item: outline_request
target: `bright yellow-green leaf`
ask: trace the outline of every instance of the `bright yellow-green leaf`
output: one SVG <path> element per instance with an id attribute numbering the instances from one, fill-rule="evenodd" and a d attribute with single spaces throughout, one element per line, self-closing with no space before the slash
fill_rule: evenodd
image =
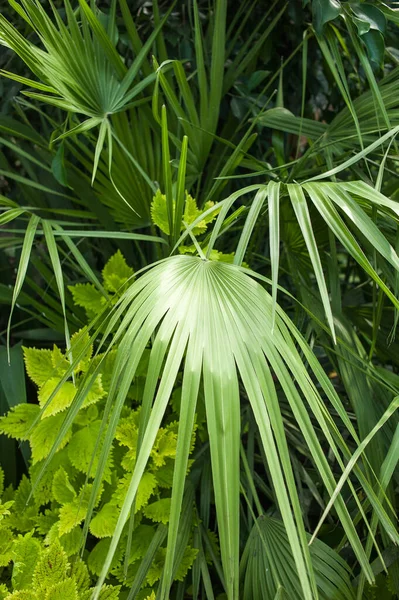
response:
<path id="1" fill-rule="evenodd" d="M 47 349 L 40 349 L 23 347 L 24 359 L 26 368 L 28 375 L 34 383 L 39 386 L 43 385 L 54 373 L 54 369 L 52 361 L 52 351 Z"/>
<path id="2" fill-rule="evenodd" d="M 122 291 L 121 289 L 124 285 L 132 276 L 134 272 L 132 268 L 128 266 L 120 250 L 119 250 L 109 259 L 102 272 L 104 286 L 107 290 L 113 293 L 117 293 Z"/>

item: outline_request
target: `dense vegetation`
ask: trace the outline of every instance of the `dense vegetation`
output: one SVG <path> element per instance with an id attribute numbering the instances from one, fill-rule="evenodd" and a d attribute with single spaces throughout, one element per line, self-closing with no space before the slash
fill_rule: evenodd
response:
<path id="1" fill-rule="evenodd" d="M 0 600 L 174 600 L 391 599 L 399 596 L 399 536 L 397 526 L 399 438 L 399 346 L 396 336 L 399 314 L 399 180 L 398 176 L 399 90 L 398 10 L 383 3 L 328 0 L 269 3 L 220 0 L 132 1 L 10 0 L 0 16 L 1 71 L 0 154 L 0 322 Z"/>

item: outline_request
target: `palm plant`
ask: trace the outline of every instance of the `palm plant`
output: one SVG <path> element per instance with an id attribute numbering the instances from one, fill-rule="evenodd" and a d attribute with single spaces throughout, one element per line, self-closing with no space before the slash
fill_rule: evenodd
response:
<path id="1" fill-rule="evenodd" d="M 149 350 L 149 361 L 141 404 L 137 453 L 129 485 L 93 597 L 97 599 L 127 528 L 127 558 L 134 530 L 134 502 L 158 432 L 181 381 L 177 443 L 165 562 L 156 598 L 168 600 L 184 546 L 187 511 L 182 509 L 193 501 L 191 485 L 203 482 L 203 498 L 196 503 L 198 557 L 192 578 L 196 598 L 202 585 L 207 598 L 214 598 L 204 548 L 209 544 L 208 527 L 214 501 L 221 560 L 212 555 L 226 598 L 360 598 L 375 576 L 372 554 L 384 565 L 384 550 L 399 541 L 395 524 L 394 469 L 399 457 L 397 438 L 398 376 L 372 363 L 384 317 L 394 331 L 397 325 L 399 268 L 397 226 L 399 211 L 396 202 L 382 192 L 385 167 L 395 170 L 394 142 L 397 126 L 397 69 L 384 79 L 380 92 L 373 88 L 352 102 L 342 81 L 340 86 L 346 107 L 327 125 L 286 112 L 281 91 L 276 108 L 262 107 L 238 144 L 228 140 L 231 124 L 220 117 L 221 102 L 239 76 L 248 71 L 287 8 L 275 3 L 235 55 L 235 48 L 248 16 L 241 8 L 228 28 L 226 0 L 215 0 L 207 37 L 203 40 L 200 5 L 191 5 L 196 67 L 195 77 L 188 77 L 180 60 L 169 61 L 161 31 L 169 12 L 161 19 L 154 3 L 154 31 L 143 45 L 126 1 L 118 3 L 135 58 L 130 67 L 119 51 L 116 24 L 116 2 L 112 2 L 106 29 L 94 8 L 80 0 L 77 12 L 65 1 L 66 24 L 53 8 L 55 24 L 38 1 L 24 0 L 14 6 L 39 37 L 44 50 L 26 39 L 2 17 L 0 21 L 0 40 L 17 52 L 40 82 L 7 72 L 7 76 L 39 90 L 28 96 L 67 112 L 68 130 L 51 111 L 44 118 L 47 127 L 54 127 L 70 155 L 62 164 L 72 189 L 70 199 L 75 203 L 83 186 L 92 183 L 96 200 L 111 208 L 121 231 L 86 230 L 75 207 L 60 220 L 37 216 L 37 210 L 5 200 L 1 224 L 29 216 L 11 306 L 14 310 L 25 279 L 36 235 L 44 236 L 54 277 L 53 292 L 59 295 L 70 365 L 43 407 L 44 412 L 94 342 L 97 349 L 92 369 L 85 372 L 38 478 L 38 482 L 63 442 L 109 354 L 117 352 L 97 446 L 98 466 L 89 468 L 87 479 L 93 480 L 84 531 L 86 537 L 118 423 L 139 365 Z M 76 243 L 75 238 L 133 240 L 139 269 L 115 305 Z M 91 322 L 88 343 L 71 353 L 68 328 L 77 328 L 79 314 L 70 313 L 61 262 L 68 253 L 72 263 L 104 297 L 104 310 Z M 254 152 L 255 128 L 267 128 L 305 136 L 312 144 L 298 160 L 285 157 L 284 139 L 275 153 L 276 168 Z M 372 298 L 358 333 L 352 331 L 343 307 L 344 257 L 351 270 L 348 284 Z M 187 475 L 192 438 L 199 412 L 205 412 L 206 444 L 195 461 L 202 474 Z M 331 512 L 339 524 L 343 539 L 332 548 L 316 539 Z M 330 29 L 325 42 L 316 29 L 315 36 L 326 59 L 335 53 Z M 304 487 L 321 508 L 314 523 L 307 514 Z M 337 391 L 317 353 L 340 374 L 342 389 Z M 238 188 L 236 170 L 241 165 L 256 183 Z M 36 138 L 48 170 L 55 151 Z M 353 588 L 351 569 L 339 553 L 344 548 L 359 574 Z M 189 215 L 187 189 L 203 208 Z M 138 575 L 127 598 L 136 598 L 142 579 Z M 34 159 L 13 142 L 11 148 L 30 163 Z M 149 219 L 156 198 L 164 214 Z M 146 56 L 152 46 L 158 54 L 152 68 Z M 201 452 L 209 454 L 211 472 L 207 471 Z M 149 569 L 151 553 L 143 559 L 142 570 Z M 395 563 L 388 571 L 394 582 L 398 572 Z M 28 126 L 18 133 L 36 139 Z M 69 60 L 71 42 L 77 50 Z M 356 45 L 350 23 L 347 32 Z M 372 111 L 369 98 L 377 99 Z"/>

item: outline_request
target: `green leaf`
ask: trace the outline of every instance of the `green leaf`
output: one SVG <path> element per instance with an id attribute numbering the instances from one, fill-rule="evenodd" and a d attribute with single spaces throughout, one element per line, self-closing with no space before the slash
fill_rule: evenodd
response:
<path id="1" fill-rule="evenodd" d="M 157 482 L 156 477 L 153 473 L 146 472 L 141 479 L 137 492 L 136 503 L 135 508 L 136 512 L 143 508 L 147 504 L 149 499 L 154 492 L 156 488 Z"/>
<path id="2" fill-rule="evenodd" d="M 72 294 L 73 300 L 76 305 L 85 308 L 90 319 L 102 312 L 107 302 L 106 298 L 101 294 L 93 284 L 87 283 L 85 284 L 77 284 L 73 286 L 68 286 L 68 288 Z"/>
<path id="3" fill-rule="evenodd" d="M 143 511 L 146 517 L 147 517 L 155 522 L 158 522 L 166 524 L 168 523 L 169 519 L 171 504 L 171 498 L 164 498 L 150 504 L 144 507 Z"/>
<path id="4" fill-rule="evenodd" d="M 55 178 L 60 184 L 64 186 L 68 186 L 68 172 L 65 166 L 64 157 L 64 143 L 60 143 L 58 147 L 57 151 L 52 161 L 51 166 L 52 172 Z"/>
<path id="5" fill-rule="evenodd" d="M 275 600 L 279 587 L 283 586 L 287 598 L 301 597 L 299 580 L 292 554 L 288 544 L 288 538 L 282 522 L 277 519 L 263 515 L 255 522 L 244 550 L 240 569 L 243 586 L 243 600 L 248 600 L 257 597 L 267 600 Z M 317 579 L 319 599 L 326 600 L 333 598 L 340 598 L 348 600 L 353 600 L 355 596 L 350 581 L 350 571 L 348 566 L 341 557 L 325 544 L 317 540 L 317 546 L 311 547 L 312 556 Z"/>
<path id="6" fill-rule="evenodd" d="M 99 450 L 97 447 L 97 443 L 100 431 L 101 421 L 97 420 L 89 424 L 85 427 L 73 434 L 68 445 L 68 456 L 73 466 L 79 471 L 89 476 L 88 470 L 91 466 L 90 476 L 93 476 L 98 465 L 99 455 Z M 104 475 L 104 480 L 109 482 L 111 475 L 111 463 L 109 460 Z M 97 450 L 96 454 L 93 453 Z"/>
<path id="7" fill-rule="evenodd" d="M 48 589 L 44 597 L 45 600 L 78 600 L 78 595 L 76 583 L 73 579 L 67 579 L 55 584 Z"/>
<path id="8" fill-rule="evenodd" d="M 151 206 L 151 217 L 154 224 L 166 234 L 169 235 L 169 225 L 167 211 L 166 196 L 158 189 L 152 201 Z"/>
<path id="9" fill-rule="evenodd" d="M 5 417 L 0 417 L 0 432 L 10 437 L 20 440 L 28 440 L 28 434 L 33 424 L 37 418 L 40 412 L 40 408 L 36 405 L 32 404 L 22 403 L 12 408 Z"/>
<path id="10" fill-rule="evenodd" d="M 54 375 L 54 368 L 52 360 L 52 350 L 23 347 L 25 365 L 28 375 L 36 385 L 41 386 Z"/>
<path id="11" fill-rule="evenodd" d="M 0 538 L 0 567 L 7 567 L 14 557 L 13 550 L 14 549 L 15 535 L 10 528 L 7 528 L 2 529 L 2 534 Z"/>
<path id="12" fill-rule="evenodd" d="M 55 415 L 63 411 L 70 406 L 76 393 L 76 388 L 73 383 L 68 381 L 63 383 L 59 389 L 52 398 L 48 406 L 44 410 L 42 416 L 44 418 Z M 55 378 L 53 377 L 46 382 L 40 390 L 38 395 L 39 403 L 42 408 L 44 407 L 59 384 L 60 382 L 59 378 Z"/>
<path id="13" fill-rule="evenodd" d="M 101 509 L 93 518 L 90 523 L 90 531 L 95 537 L 100 538 L 111 537 L 114 532 L 118 518 L 118 510 L 114 503 L 106 503 Z"/>
<path id="14" fill-rule="evenodd" d="M 79 356 L 79 362 L 75 368 L 75 372 L 84 371 L 88 369 L 89 364 L 93 351 L 93 346 L 90 342 L 90 337 L 88 333 L 87 328 L 85 327 L 74 333 L 71 339 L 71 349 L 74 360 L 76 360 Z"/>
<path id="15" fill-rule="evenodd" d="M 60 412 L 59 414 L 47 417 L 42 420 L 34 427 L 29 439 L 32 450 L 32 460 L 34 464 L 48 456 L 52 448 L 64 419 L 64 415 Z M 62 442 L 60 449 L 66 445 L 71 437 L 71 431 L 69 430 Z"/>
<path id="16" fill-rule="evenodd" d="M 6 600 L 39 600 L 39 595 L 34 592 L 35 591 L 29 590 L 20 590 L 22 591 L 18 591 L 14 592 L 6 597 Z"/>
<path id="17" fill-rule="evenodd" d="M 55 474 L 53 481 L 52 488 L 52 492 L 55 500 L 61 504 L 65 504 L 74 500 L 76 496 L 75 490 L 71 484 L 69 480 L 68 476 L 65 470 L 61 466 Z"/>
<path id="18" fill-rule="evenodd" d="M 338 17 L 341 12 L 341 3 L 337 0 L 312 0 L 312 7 L 313 17 L 315 29 L 318 34 L 322 34 L 323 28 L 325 24 L 333 20 Z"/>
<path id="19" fill-rule="evenodd" d="M 27 226 L 23 244 L 15 283 L 14 287 L 10 313 L 8 322 L 7 333 L 7 346 L 9 349 L 10 331 L 13 311 L 24 282 L 29 262 L 32 247 L 36 232 L 40 219 L 37 215 L 32 215 Z"/>
<path id="20" fill-rule="evenodd" d="M 85 562 L 81 559 L 79 560 L 75 560 L 72 562 L 70 575 L 76 581 L 77 589 L 79 593 L 86 591 L 89 587 L 91 579 Z"/>
<path id="21" fill-rule="evenodd" d="M 72 502 L 62 506 L 60 510 L 59 517 L 59 523 L 58 528 L 59 532 L 62 536 L 68 534 L 75 528 L 80 525 L 86 516 L 87 510 L 87 505 L 83 505 L 76 502 Z"/>
<path id="22" fill-rule="evenodd" d="M 99 600 L 119 600 L 119 593 L 122 586 L 114 586 L 106 584 L 102 586 L 98 596 Z M 93 590 L 89 590 L 81 596 L 81 600 L 90 600 L 93 594 Z"/>
<path id="23" fill-rule="evenodd" d="M 36 589 L 43 592 L 46 591 L 54 585 L 63 582 L 66 578 L 69 565 L 67 556 L 58 541 L 52 544 L 49 548 L 43 551 L 35 568 L 33 576 L 33 584 Z"/>
<path id="24" fill-rule="evenodd" d="M 23 589 L 32 587 L 32 582 L 33 576 L 41 551 L 41 545 L 38 539 L 33 537 L 33 531 L 32 531 L 24 536 L 19 535 L 14 544 L 13 551 L 13 561 L 14 563 L 12 575 L 12 583 L 14 588 L 19 589 Z"/>
<path id="25" fill-rule="evenodd" d="M 113 293 L 117 293 L 122 291 L 122 286 L 132 277 L 134 272 L 132 268 L 128 266 L 120 250 L 118 250 L 108 261 L 103 270 L 102 273 L 104 283 L 104 287 L 109 291 Z"/>
<path id="26" fill-rule="evenodd" d="M 76 555 L 81 550 L 82 540 L 82 531 L 79 527 L 75 527 L 73 530 L 60 536 L 59 539 L 60 543 L 68 557 Z"/>
<path id="27" fill-rule="evenodd" d="M 102 539 L 96 544 L 89 554 L 87 561 L 88 567 L 91 573 L 95 575 L 99 575 L 101 571 L 103 564 L 108 552 L 110 544 L 110 539 Z M 119 564 L 122 554 L 123 550 L 120 545 L 112 563 L 112 568 Z M 154 530 L 151 528 L 152 534 Z"/>
<path id="28" fill-rule="evenodd" d="M 184 581 L 185 578 L 189 570 L 192 566 L 198 554 L 198 549 L 193 547 L 187 546 L 184 551 L 183 557 L 179 564 L 175 574 L 175 580 Z"/>

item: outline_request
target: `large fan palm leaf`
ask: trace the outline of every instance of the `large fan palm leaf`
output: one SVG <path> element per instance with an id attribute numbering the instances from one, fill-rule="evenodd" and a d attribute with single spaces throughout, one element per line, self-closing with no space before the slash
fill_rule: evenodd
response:
<path id="1" fill-rule="evenodd" d="M 297 351 L 292 335 L 300 342 L 302 351 L 313 354 L 287 317 L 278 309 L 275 316 L 273 298 L 242 267 L 186 256 L 175 256 L 160 262 L 136 280 L 121 299 L 109 326 L 109 331 L 121 315 L 125 315 L 111 343 L 120 342 L 104 419 L 106 434 L 96 478 L 99 484 L 121 410 L 140 359 L 150 340 L 151 352 L 141 414 L 139 450 L 130 484 L 100 580 L 104 581 L 133 505 L 137 490 L 179 373 L 183 364 L 183 381 L 177 451 L 169 529 L 168 548 L 159 598 L 167 599 L 174 572 L 174 559 L 189 452 L 200 386 L 204 392 L 217 516 L 226 591 L 229 599 L 237 599 L 239 592 L 239 496 L 240 398 L 239 383 L 242 382 L 255 416 L 272 480 L 276 499 L 286 531 L 301 586 L 297 593 L 305 598 L 317 598 L 317 588 L 294 480 L 274 378 L 278 379 L 308 444 L 310 452 L 330 495 L 334 492 L 336 481 L 310 420 L 309 408 L 316 417 L 339 464 L 344 468 L 342 456 L 349 458 L 348 449 L 328 413 L 328 409 Z M 349 541 L 368 579 L 372 580 L 373 576 L 357 533 L 343 499 L 338 495 L 335 506 Z M 368 481 L 359 469 L 357 474 L 370 501 L 391 538 L 397 541 L 397 533 Z M 347 420 L 332 387 L 319 371 L 317 361 L 310 364 L 322 387 Z M 75 405 L 59 435 L 61 439 L 68 422 L 87 392 L 88 380 L 75 400 Z"/>

